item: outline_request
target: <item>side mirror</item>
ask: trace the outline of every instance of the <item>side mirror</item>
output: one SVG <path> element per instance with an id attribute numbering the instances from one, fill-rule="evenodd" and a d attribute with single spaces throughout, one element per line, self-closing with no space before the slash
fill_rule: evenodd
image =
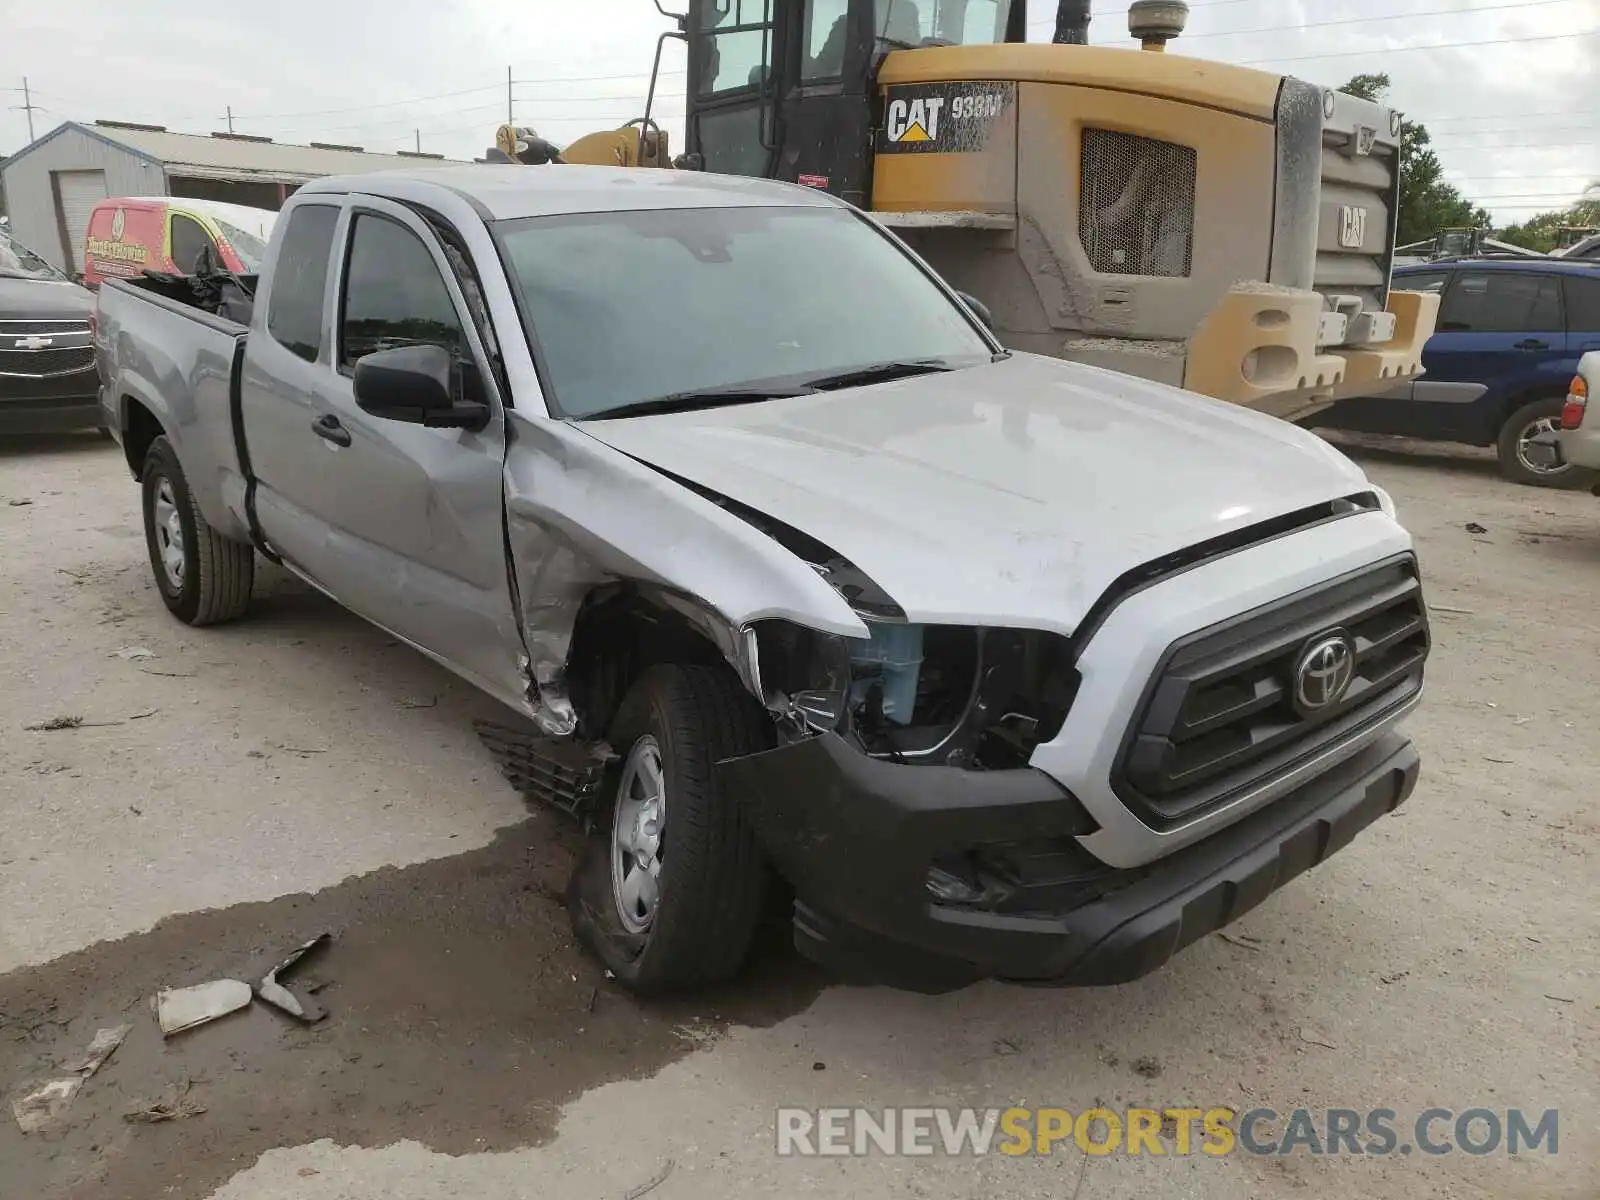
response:
<path id="1" fill-rule="evenodd" d="M 490 413 L 487 404 L 459 400 L 454 358 L 449 351 L 435 345 L 416 345 L 374 352 L 356 360 L 352 392 L 359 408 L 373 416 L 436 428 L 461 428 L 478 431 L 487 425 Z"/>
<path id="2" fill-rule="evenodd" d="M 956 294 L 967 306 L 986 328 L 992 332 L 995 328 L 992 313 L 988 306 L 969 293 L 957 290 Z"/>

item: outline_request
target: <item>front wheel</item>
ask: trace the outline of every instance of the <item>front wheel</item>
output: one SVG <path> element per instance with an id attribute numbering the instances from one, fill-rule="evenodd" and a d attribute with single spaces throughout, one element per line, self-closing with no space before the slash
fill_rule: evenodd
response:
<path id="1" fill-rule="evenodd" d="M 707 986 L 732 978 L 742 966 L 762 915 L 767 869 L 740 803 L 717 787 L 712 768 L 721 759 L 756 752 L 769 745 L 769 727 L 763 711 L 725 668 L 660 664 L 639 677 L 620 707 L 608 738 L 620 757 L 599 829 L 580 860 L 569 887 L 568 904 L 575 932 L 623 984 L 638 993 L 655 994 Z"/>
<path id="2" fill-rule="evenodd" d="M 1549 397 L 1520 406 L 1505 422 L 1498 438 L 1497 451 L 1501 474 L 1511 481 L 1530 486 L 1550 488 L 1568 488 L 1580 486 L 1592 476 L 1589 472 L 1565 462 L 1550 464 L 1541 461 L 1534 443 L 1534 438 L 1559 431 L 1564 399 Z"/>
<path id="3" fill-rule="evenodd" d="M 141 475 L 144 525 L 154 579 L 168 610 L 187 624 L 199 626 L 229 621 L 242 615 L 249 605 L 253 584 L 254 554 L 251 546 L 222 536 L 208 524 L 194 500 L 181 467 L 168 439 L 161 435 L 150 444 Z"/>

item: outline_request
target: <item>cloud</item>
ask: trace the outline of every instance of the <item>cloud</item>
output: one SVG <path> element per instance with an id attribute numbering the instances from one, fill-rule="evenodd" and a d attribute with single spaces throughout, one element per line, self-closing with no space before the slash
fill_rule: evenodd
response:
<path id="1" fill-rule="evenodd" d="M 485 0 L 443 6 L 432 0 L 282 0 L 246 6 L 199 6 L 188 0 L 61 0 L 11 7 L 5 22 L 6 64 L 33 85 L 40 134 L 64 119 L 124 118 L 200 133 L 223 129 L 231 106 L 236 129 L 289 141 L 331 141 L 381 149 L 421 148 L 463 158 L 481 155 L 506 113 L 506 67 L 514 68 L 515 117 L 558 143 L 641 116 L 656 38 L 671 26 L 649 0 Z M 1507 222 L 1578 196 L 1585 182 L 1600 175 L 1600 133 L 1594 84 L 1600 37 L 1551 37 L 1600 28 L 1600 0 L 1477 0 L 1393 0 L 1365 16 L 1331 0 L 1193 0 L 1189 30 L 1174 48 L 1178 53 L 1254 64 L 1335 86 L 1361 71 L 1384 70 L 1394 78 L 1393 103 L 1430 126 L 1450 178 Z M 668 42 L 657 112 L 681 150 L 685 52 L 680 42 Z M 1128 46 L 1123 5 L 1103 0 L 1090 34 L 1095 41 Z M 24 113 L 0 112 L 0 151 L 14 151 L 28 140 Z M 1029 36 L 1043 41 L 1053 25 L 1054 3 L 1034 0 Z M 1498 45 L 1416 50 L 1440 43 L 1490 41 Z"/>

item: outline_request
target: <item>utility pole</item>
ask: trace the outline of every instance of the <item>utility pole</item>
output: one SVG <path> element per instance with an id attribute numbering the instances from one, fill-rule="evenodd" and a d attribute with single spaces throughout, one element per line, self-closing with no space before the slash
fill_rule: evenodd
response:
<path id="1" fill-rule="evenodd" d="M 27 77 L 23 77 L 22 82 L 23 86 L 19 89 L 7 89 L 13 91 L 20 91 L 24 97 L 24 105 L 10 107 L 14 110 L 26 111 L 30 143 L 35 140 L 35 133 L 33 115 L 35 111 L 47 111 L 41 106 L 32 105 L 30 87 Z"/>
<path id="2" fill-rule="evenodd" d="M 515 121 L 514 116 L 513 83 L 512 68 L 508 64 L 507 71 L 507 123 L 514 125 Z"/>
<path id="3" fill-rule="evenodd" d="M 417 153 L 421 153 L 420 133 L 420 129 L 415 130 L 415 149 Z"/>
<path id="4" fill-rule="evenodd" d="M 230 104 L 226 109 L 226 116 L 227 128 L 230 135 L 234 133 L 233 117 Z"/>

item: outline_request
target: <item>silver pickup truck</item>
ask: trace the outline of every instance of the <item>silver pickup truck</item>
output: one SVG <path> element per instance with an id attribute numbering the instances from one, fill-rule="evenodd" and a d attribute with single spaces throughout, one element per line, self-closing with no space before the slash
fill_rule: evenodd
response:
<path id="1" fill-rule="evenodd" d="M 1419 758 L 1395 725 L 1419 702 L 1430 635 L 1416 560 L 1387 496 L 1332 448 L 1287 423 L 1112 372 L 1003 350 L 970 306 L 896 239 L 841 202 L 808 189 L 701 174 L 468 167 L 312 182 L 284 207 L 259 279 L 109 281 L 98 294 L 104 414 L 140 484 L 153 575 L 171 612 L 196 625 L 244 615 L 257 556 L 280 564 L 505 703 L 494 745 L 528 794 L 571 811 L 593 832 L 568 897 L 577 932 L 625 984 L 643 992 L 695 986 L 736 973 L 771 894 L 791 899 L 796 944 L 843 975 L 935 990 L 987 977 L 1065 984 L 1117 983 L 1148 972 L 1341 847 L 1411 793 Z"/>

